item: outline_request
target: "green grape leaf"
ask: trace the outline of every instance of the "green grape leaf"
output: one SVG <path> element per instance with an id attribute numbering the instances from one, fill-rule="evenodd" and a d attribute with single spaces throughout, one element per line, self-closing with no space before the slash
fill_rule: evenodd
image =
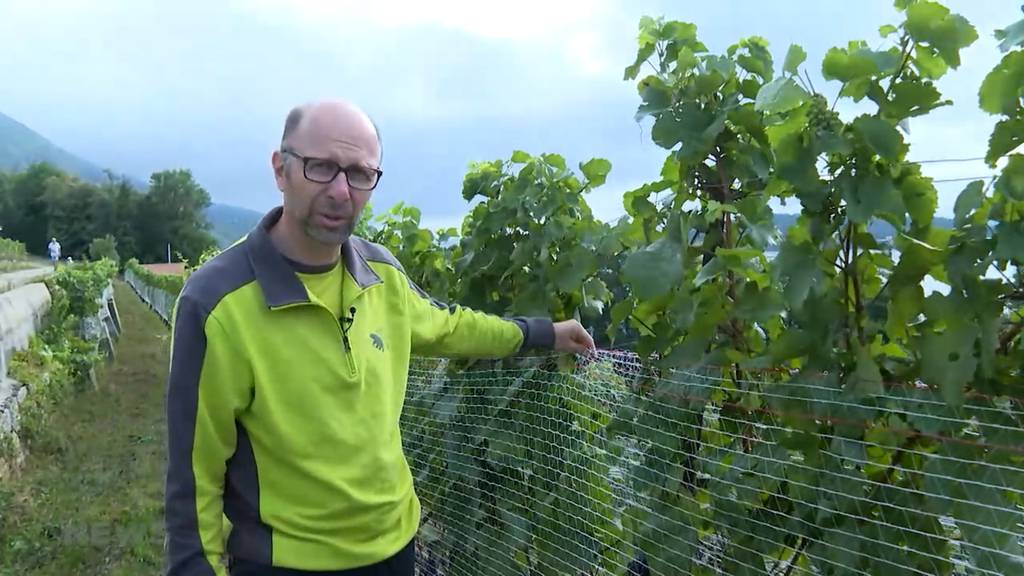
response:
<path id="1" fill-rule="evenodd" d="M 935 109 L 952 103 L 952 100 L 940 100 L 941 94 L 935 87 L 933 83 L 916 79 L 908 79 L 894 84 L 891 101 L 882 98 L 877 101 L 884 116 L 895 120 L 901 120 L 926 114 Z"/>
<path id="2" fill-rule="evenodd" d="M 784 62 L 784 71 L 789 74 L 797 75 L 799 66 L 807 59 L 807 54 L 802 47 L 796 44 L 791 44 L 788 50 Z"/>
<path id="3" fill-rule="evenodd" d="M 585 297 L 583 304 L 597 314 L 603 314 L 605 303 L 611 299 L 611 294 L 603 280 L 595 276 L 591 276 L 586 281 L 583 287 L 583 293 Z"/>
<path id="4" fill-rule="evenodd" d="M 890 73 L 898 67 L 900 60 L 900 53 L 896 50 L 876 52 L 854 44 L 848 49 L 834 47 L 827 52 L 822 65 L 822 73 L 826 80 L 837 80 L 847 83 L 868 80 L 873 77 Z"/>
<path id="5" fill-rule="evenodd" d="M 847 203 L 847 214 L 851 221 L 862 224 L 866 223 L 877 214 L 890 214 L 902 220 L 906 210 L 901 196 L 891 178 L 871 174 L 854 180 L 845 177 L 840 183 L 840 189 L 844 199 Z"/>
<path id="6" fill-rule="evenodd" d="M 1011 199 L 1018 201 L 1024 201 L 1024 154 L 1014 154 L 1009 156 L 1006 164 L 1000 177 L 996 180 L 995 187 L 996 192 L 1002 194 Z"/>
<path id="7" fill-rule="evenodd" d="M 740 53 L 734 57 L 736 62 L 744 69 L 751 73 L 760 76 L 765 82 L 773 79 L 773 59 L 768 47 L 768 41 L 756 35 L 742 40 L 736 45 L 730 48 L 729 55 L 731 56 L 737 48 L 745 48 L 747 53 Z"/>
<path id="8" fill-rule="evenodd" d="M 788 241 L 783 243 L 778 254 L 773 263 L 773 269 L 778 278 L 783 282 L 784 288 L 783 292 L 789 305 L 798 308 L 804 301 L 812 288 L 824 282 L 823 274 L 818 264 L 819 253 L 813 245 L 803 243 L 798 244 Z"/>
<path id="9" fill-rule="evenodd" d="M 1020 262 L 1024 262 L 1024 220 L 1019 220 L 1014 222 L 1001 222 L 997 225 L 995 235 L 997 242 L 993 254 L 996 259 L 1014 260 Z"/>
<path id="10" fill-rule="evenodd" d="M 984 183 L 979 179 L 968 184 L 958 196 L 954 208 L 954 226 L 959 228 L 968 222 L 968 216 L 980 207 L 984 198 Z"/>
<path id="11" fill-rule="evenodd" d="M 725 111 L 715 114 L 704 110 L 696 103 L 688 102 L 675 109 L 663 113 L 656 121 L 652 129 L 652 138 L 656 144 L 667 149 L 671 149 L 683 142 L 680 152 L 681 158 L 692 160 L 700 159 L 713 147 L 715 140 L 724 128 L 727 115 Z"/>
<path id="12" fill-rule="evenodd" d="M 908 7 L 905 29 L 916 42 L 924 42 L 935 48 L 945 61 L 954 69 L 960 66 L 960 50 L 973 44 L 978 38 L 977 30 L 964 18 L 957 14 L 951 14 L 947 8 L 935 2 L 921 1 Z"/>
<path id="13" fill-rule="evenodd" d="M 894 287 L 909 287 L 919 285 L 926 274 L 941 263 L 945 254 L 944 250 L 932 246 L 914 238 L 901 234 L 897 239 L 897 247 L 900 251 L 900 258 L 893 272 L 891 283 Z"/>
<path id="14" fill-rule="evenodd" d="M 650 245 L 629 255 L 622 266 L 622 278 L 639 299 L 651 299 L 670 292 L 683 278 L 682 257 L 679 246 L 670 242 L 665 236 Z"/>
<path id="15" fill-rule="evenodd" d="M 529 162 L 532 158 L 529 154 L 524 151 L 520 150 L 514 150 L 511 156 L 511 162 L 516 163 L 525 163 Z"/>
<path id="16" fill-rule="evenodd" d="M 763 85 L 756 96 L 755 106 L 756 110 L 770 114 L 782 113 L 796 108 L 808 100 L 809 96 L 806 91 L 790 78 L 786 77 L 779 77 L 774 80 Z"/>
<path id="17" fill-rule="evenodd" d="M 630 316 L 635 306 L 634 300 L 630 298 L 626 298 L 619 301 L 614 304 L 611 309 L 611 321 L 606 333 L 609 337 L 609 339 L 614 340 L 623 321 Z"/>
<path id="18" fill-rule="evenodd" d="M 699 286 L 725 272 L 727 268 L 724 257 L 713 257 L 706 265 L 702 266 L 694 280 L 694 285 Z"/>
<path id="19" fill-rule="evenodd" d="M 899 160 L 900 156 L 905 152 L 906 148 L 902 137 L 893 125 L 876 116 L 862 115 L 855 119 L 852 124 L 854 129 L 874 152 L 881 158 L 892 161 Z"/>
<path id="20" fill-rule="evenodd" d="M 546 153 L 541 155 L 541 158 L 545 163 L 559 171 L 564 171 L 568 168 L 566 162 L 563 156 L 559 154 Z"/>
<path id="21" fill-rule="evenodd" d="M 658 503 L 655 507 L 655 514 L 650 514 L 642 524 L 640 532 L 634 535 L 635 541 L 645 553 L 652 573 L 670 576 L 680 576 L 690 573 L 691 563 L 698 540 L 697 533 L 690 524 L 684 509 L 676 505 Z"/>
<path id="22" fill-rule="evenodd" d="M 910 214 L 913 224 L 920 228 L 928 227 L 932 222 L 937 207 L 938 197 L 937 191 L 929 178 L 914 175 L 902 180 L 899 184 L 903 202 Z"/>
<path id="23" fill-rule="evenodd" d="M 761 290 L 755 282 L 746 282 L 736 298 L 734 313 L 737 318 L 763 323 L 783 312 L 785 304 L 781 293 L 771 285 Z"/>
<path id="24" fill-rule="evenodd" d="M 923 338 L 920 345 L 921 359 L 921 375 L 926 383 L 938 385 L 945 401 L 950 405 L 956 407 L 962 405 L 964 397 L 964 387 L 972 381 L 977 365 L 977 360 L 973 353 L 975 343 L 979 335 L 979 331 L 976 325 L 961 318 L 951 316 L 946 318 L 946 328 L 941 332 L 928 332 Z"/>
<path id="25" fill-rule="evenodd" d="M 1024 520 L 1024 516 L 1006 495 L 1004 486 L 1016 482 L 1019 487 L 1020 477 L 1008 481 L 1002 476 L 1010 474 L 1000 469 L 981 465 L 954 464 L 946 463 L 943 472 L 952 477 L 965 477 L 974 482 L 961 500 L 952 504 L 952 514 L 956 519 L 968 521 L 957 524 L 965 540 L 973 545 L 969 549 L 975 565 L 979 569 L 1002 574 L 1020 574 L 1024 568 L 1024 550 L 1016 533 L 1018 524 Z M 950 474 L 947 470 L 954 467 L 959 468 L 958 474 Z"/>
<path id="26" fill-rule="evenodd" d="M 994 34 L 995 38 L 1000 41 L 999 47 L 1002 52 L 1006 52 L 1016 46 L 1024 46 L 1024 19 L 1022 19 L 1004 29 L 996 30 Z"/>
<path id="27" fill-rule="evenodd" d="M 661 78 L 652 75 L 647 77 L 638 84 L 638 91 L 643 103 L 639 107 L 634 117 L 636 121 L 640 121 L 647 116 L 661 113 L 671 108 L 673 102 L 672 89 Z"/>
<path id="28" fill-rule="evenodd" d="M 886 332 L 891 339 L 899 338 L 904 339 L 908 336 L 908 325 L 916 319 L 922 311 L 924 303 L 923 289 L 920 284 L 910 285 L 905 284 L 901 286 L 894 286 L 889 288 L 891 295 L 887 310 Z"/>
<path id="29" fill-rule="evenodd" d="M 656 43 L 655 39 L 651 33 L 651 28 L 654 22 L 650 17 L 645 17 L 641 20 L 640 27 L 641 31 L 639 41 L 640 47 L 635 62 L 624 69 L 623 80 L 628 80 L 635 79 L 639 72 L 642 65 L 654 54 L 656 47 Z"/>
<path id="30" fill-rule="evenodd" d="M 943 77 L 948 71 L 948 65 L 942 57 L 932 48 L 922 44 L 918 44 L 915 49 L 915 54 L 914 61 L 922 76 L 934 80 Z"/>
<path id="31" fill-rule="evenodd" d="M 611 169 L 611 164 L 608 160 L 601 158 L 594 158 L 585 163 L 580 163 L 580 169 L 586 179 L 591 187 L 596 187 L 605 183 L 607 176 Z"/>
<path id="32" fill-rule="evenodd" d="M 980 107 L 987 112 L 994 114 L 1003 114 L 1012 117 L 1021 106 L 1020 102 L 1024 88 L 1024 51 L 1015 51 L 1006 55 L 997 66 L 988 73 L 983 81 L 979 91 L 979 99 Z"/>
<path id="33" fill-rule="evenodd" d="M 879 28 L 879 35 L 884 38 L 898 31 L 898 29 L 895 25 L 887 24 L 883 25 Z"/>
<path id="34" fill-rule="evenodd" d="M 1002 120 L 997 123 L 990 137 L 987 154 L 985 160 L 990 166 L 995 166 L 997 161 L 1001 157 L 1024 143 L 1024 118 L 1011 118 Z"/>
<path id="35" fill-rule="evenodd" d="M 879 368 L 873 357 L 869 346 L 862 346 L 857 350 L 856 369 L 848 378 L 846 386 L 853 398 L 884 394 L 883 381 Z"/>

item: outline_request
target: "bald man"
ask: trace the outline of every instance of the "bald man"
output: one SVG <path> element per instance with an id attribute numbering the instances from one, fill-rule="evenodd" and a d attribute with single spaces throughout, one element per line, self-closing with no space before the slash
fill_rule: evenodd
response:
<path id="1" fill-rule="evenodd" d="M 191 274 L 175 306 L 167 400 L 168 462 L 166 490 L 167 576 L 238 576 L 314 574 L 344 576 L 413 575 L 420 508 L 398 430 L 411 354 L 498 358 L 533 349 L 580 353 L 594 348 L 590 335 L 575 321 L 554 323 L 548 318 L 502 318 L 435 301 L 406 276 L 402 265 L 385 248 L 352 235 L 359 216 L 381 178 L 381 141 L 375 125 L 359 108 L 347 102 L 328 101 L 297 107 L 287 117 L 281 144 L 271 159 L 275 179 L 284 199 L 248 235 Z"/>

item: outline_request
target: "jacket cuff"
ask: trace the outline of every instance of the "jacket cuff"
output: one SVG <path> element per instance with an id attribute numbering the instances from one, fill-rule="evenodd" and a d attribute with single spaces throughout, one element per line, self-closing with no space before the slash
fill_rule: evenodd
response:
<path id="1" fill-rule="evenodd" d="M 553 323 L 549 318 L 535 317 L 517 317 L 512 319 L 519 327 L 523 333 L 523 342 L 519 351 L 524 351 L 528 349 L 542 349 L 549 350 L 554 349 L 555 337 Z"/>

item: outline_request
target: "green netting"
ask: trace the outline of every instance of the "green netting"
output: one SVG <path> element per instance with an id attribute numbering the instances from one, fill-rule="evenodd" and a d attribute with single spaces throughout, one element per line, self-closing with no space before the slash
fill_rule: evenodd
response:
<path id="1" fill-rule="evenodd" d="M 951 408 L 928 388 L 890 388 L 885 395 L 853 400 L 828 374 L 813 379 L 772 373 L 757 379 L 714 371 L 654 370 L 629 353 L 601 352 L 571 367 L 550 358 L 472 364 L 420 358 L 413 363 L 402 426 L 403 440 L 424 511 L 421 534 L 420 575 L 761 574 L 1023 574 L 1024 437 L 1021 400 L 973 395 L 961 408 Z"/>
<path id="2" fill-rule="evenodd" d="M 147 283 L 130 269 L 125 269 L 124 274 L 124 279 L 142 300 L 166 323 L 170 323 L 176 296 L 160 288 L 151 285 Z"/>

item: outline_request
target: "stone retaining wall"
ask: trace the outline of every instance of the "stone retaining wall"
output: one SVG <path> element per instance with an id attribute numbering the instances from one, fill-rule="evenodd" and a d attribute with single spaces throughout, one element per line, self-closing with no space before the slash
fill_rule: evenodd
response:
<path id="1" fill-rule="evenodd" d="M 14 353 L 27 347 L 33 336 L 39 329 L 51 303 L 51 296 L 45 284 L 38 281 L 49 274 L 52 270 L 44 269 L 17 272 L 0 276 L 0 315 L 0 478 L 7 476 L 21 465 L 23 454 L 18 434 L 18 407 L 30 391 L 23 385 L 9 377 L 8 364 Z M 81 326 L 82 336 L 97 343 L 98 348 L 112 359 L 114 351 L 113 341 L 122 329 L 114 298 L 112 285 L 108 285 L 100 299 L 100 311 L 95 317 L 84 319 Z"/>

